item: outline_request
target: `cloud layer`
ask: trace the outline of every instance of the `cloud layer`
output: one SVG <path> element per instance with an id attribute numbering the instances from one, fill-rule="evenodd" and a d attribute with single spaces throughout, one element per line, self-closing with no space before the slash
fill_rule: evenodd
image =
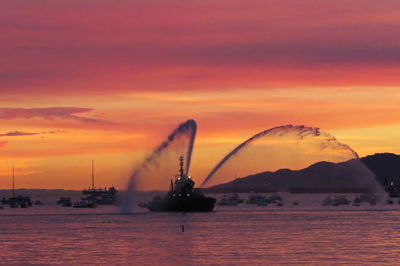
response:
<path id="1" fill-rule="evenodd" d="M 62 133 L 66 131 L 58 130 L 51 130 L 51 131 L 36 133 L 38 132 L 27 132 L 15 130 L 16 131 L 11 131 L 4 133 L 0 133 L 0 137 L 13 137 L 28 136 L 43 135 L 47 134 L 51 134 Z"/>
<path id="2" fill-rule="evenodd" d="M 12 131 L 5 133 L 0 134 L 0 137 L 6 137 L 23 136 L 30 136 L 37 135 L 40 133 L 26 132 L 19 131 L 15 130 L 17 131 Z"/>
<path id="3" fill-rule="evenodd" d="M 77 114 L 90 112 L 94 109 L 90 108 L 68 107 L 51 107 L 49 108 L 0 108 L 0 119 L 7 119 L 5 120 L 21 118 L 27 119 L 36 118 L 41 118 L 49 120 L 60 119 L 73 120 L 85 123 L 100 124 L 113 124 L 113 122 L 105 120 L 93 118 L 89 118 L 75 115 Z"/>
<path id="4" fill-rule="evenodd" d="M 5 0 L 0 5 L 2 35 L 0 45 L 0 55 L 3 63 L 0 67 L 0 82 L 4 92 L 31 92 L 49 94 L 79 94 L 91 92 L 152 91 L 222 90 L 234 87 L 247 87 L 268 89 L 282 86 L 363 85 L 391 85 L 400 83 L 400 2 L 370 0 L 340 1 L 262 1 L 258 0 L 242 1 L 232 0 L 179 2 L 175 1 L 131 1 L 95 2 L 87 0 L 72 3 L 62 2 L 56 5 L 48 1 L 33 4 L 29 1 L 23 1 L 28 8 L 20 9 L 21 2 Z"/>

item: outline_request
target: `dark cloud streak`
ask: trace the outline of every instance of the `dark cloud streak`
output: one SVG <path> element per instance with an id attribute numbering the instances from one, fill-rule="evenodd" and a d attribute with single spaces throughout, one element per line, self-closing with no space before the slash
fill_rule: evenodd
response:
<path id="1" fill-rule="evenodd" d="M 26 132 L 19 131 L 15 130 L 17 131 L 12 131 L 5 133 L 0 134 L 0 137 L 6 137 L 23 136 L 30 136 L 37 135 L 40 133 Z"/>
<path id="2" fill-rule="evenodd" d="M 75 114 L 85 113 L 89 112 L 93 110 L 92 108 L 68 107 L 51 107 L 49 108 L 0 108 L 0 119 L 5 119 L 7 120 L 21 118 L 27 119 L 38 118 L 42 118 L 48 120 L 62 119 L 67 120 L 73 120 L 78 121 L 83 123 L 98 124 L 106 124 L 110 125 L 116 123 L 106 120 L 78 116 Z"/>
<path id="3" fill-rule="evenodd" d="M 41 133 L 33 132 L 26 132 L 15 130 L 16 131 L 11 131 L 4 133 L 0 133 L 0 137 L 11 137 L 28 136 L 42 135 L 51 134 L 63 133 L 66 131 L 58 130 L 53 130 L 46 132 L 39 132 Z"/>

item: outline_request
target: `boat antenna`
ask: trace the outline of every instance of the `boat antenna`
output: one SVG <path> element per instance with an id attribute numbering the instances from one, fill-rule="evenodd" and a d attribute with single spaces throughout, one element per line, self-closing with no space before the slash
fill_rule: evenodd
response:
<path id="1" fill-rule="evenodd" d="M 14 164 L 12 167 L 12 175 L 13 173 L 12 180 L 12 198 L 16 197 L 15 196 L 15 179 L 14 168 Z"/>
<path id="2" fill-rule="evenodd" d="M 94 160 L 92 160 L 92 189 L 94 189 Z"/>

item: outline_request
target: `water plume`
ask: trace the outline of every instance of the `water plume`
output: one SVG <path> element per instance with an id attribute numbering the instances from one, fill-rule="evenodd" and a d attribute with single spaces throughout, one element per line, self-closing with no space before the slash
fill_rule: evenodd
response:
<path id="1" fill-rule="evenodd" d="M 212 186 L 232 181 L 238 175 L 241 177 L 262 172 L 271 171 L 276 171 L 280 169 L 289 168 L 293 170 L 299 170 L 321 161 L 336 163 L 352 161 L 354 162 L 345 167 L 346 171 L 341 172 L 346 176 L 354 176 L 345 181 L 346 185 L 354 184 L 358 186 L 376 186 L 373 174 L 361 163 L 356 152 L 347 145 L 339 142 L 336 138 L 325 132 L 321 132 L 319 128 L 300 126 L 286 125 L 269 129 L 261 132 L 253 136 L 238 146 L 225 156 L 212 170 L 204 180 L 201 186 Z M 288 188 L 294 182 L 289 179 L 276 180 L 275 185 Z M 322 171 L 319 183 L 314 185 L 323 185 L 324 178 L 327 174 Z M 330 180 L 336 180 L 333 176 Z M 276 184 L 286 182 L 286 184 Z"/>
<path id="2" fill-rule="evenodd" d="M 191 119 L 179 125 L 159 146 L 136 167 L 129 181 L 122 209 L 123 212 L 128 212 L 132 209 L 133 193 L 136 190 L 167 190 L 169 183 L 169 179 L 176 173 L 178 165 L 178 160 L 179 156 L 184 155 L 186 160 L 185 167 L 185 174 L 188 174 L 189 170 L 197 126 L 195 121 Z"/>

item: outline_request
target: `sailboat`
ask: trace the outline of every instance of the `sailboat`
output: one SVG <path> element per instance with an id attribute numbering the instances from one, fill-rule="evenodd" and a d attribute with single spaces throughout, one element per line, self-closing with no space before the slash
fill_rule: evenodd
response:
<path id="1" fill-rule="evenodd" d="M 16 198 L 15 193 L 15 169 L 13 164 L 12 169 L 12 196 L 8 199 L 3 198 L 2 201 L 3 205 L 4 204 L 10 205 L 10 208 L 18 208 L 19 205 L 22 208 L 26 208 L 31 206 L 33 202 L 32 201 L 29 196 L 24 196 L 18 195 Z"/>
<path id="2" fill-rule="evenodd" d="M 15 173 L 14 164 L 12 167 L 12 197 L 10 199 L 10 208 L 18 208 L 17 199 L 16 201 L 15 194 Z"/>
<path id="3" fill-rule="evenodd" d="M 12 166 L 12 193 L 11 197 L 7 199 L 5 198 L 2 199 L 2 204 L 5 205 L 10 205 L 11 208 L 18 208 L 18 205 L 16 201 L 15 194 L 15 173 L 14 166 Z"/>

